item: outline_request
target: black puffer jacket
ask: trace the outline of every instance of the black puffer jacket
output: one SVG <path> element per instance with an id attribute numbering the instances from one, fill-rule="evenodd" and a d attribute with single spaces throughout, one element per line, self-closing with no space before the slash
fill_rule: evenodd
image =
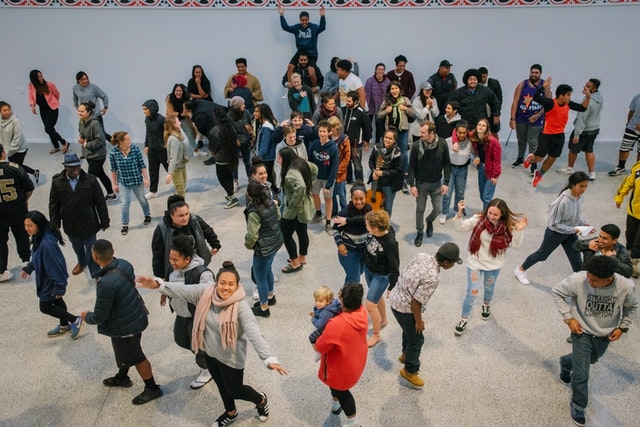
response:
<path id="1" fill-rule="evenodd" d="M 85 318 L 86 323 L 98 325 L 98 333 L 111 337 L 120 337 L 140 333 L 146 329 L 148 325 L 147 311 L 143 301 L 136 288 L 134 270 L 131 264 L 125 260 L 115 258 L 98 273 L 96 292 L 97 296 L 94 311 L 88 313 Z"/>
<path id="2" fill-rule="evenodd" d="M 80 170 L 79 179 L 75 191 L 72 190 L 65 170 L 53 177 L 49 199 L 49 210 L 50 220 L 56 228 L 60 228 L 62 222 L 65 233 L 71 236 L 86 236 L 96 234 L 98 230 L 108 228 L 110 224 L 109 214 L 105 200 L 104 194 L 96 177 L 88 174 L 84 170 Z"/>

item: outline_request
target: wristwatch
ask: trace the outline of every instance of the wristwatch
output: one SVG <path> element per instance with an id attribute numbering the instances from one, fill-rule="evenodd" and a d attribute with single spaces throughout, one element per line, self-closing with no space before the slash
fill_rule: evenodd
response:
<path id="1" fill-rule="evenodd" d="M 622 332 L 623 333 L 627 333 L 629 329 L 630 328 L 626 328 L 618 327 L 618 330 L 619 328 Z"/>

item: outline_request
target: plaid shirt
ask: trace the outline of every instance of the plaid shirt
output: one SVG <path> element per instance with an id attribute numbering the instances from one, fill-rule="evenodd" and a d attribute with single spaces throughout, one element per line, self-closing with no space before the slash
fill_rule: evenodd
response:
<path id="1" fill-rule="evenodd" d="M 116 147 L 112 148 L 109 153 L 110 167 L 112 172 L 116 172 L 117 176 L 117 182 L 125 187 L 130 188 L 137 186 L 143 183 L 143 176 L 141 171 L 146 168 L 140 149 L 136 145 L 131 145 L 130 153 L 126 156 Z"/>

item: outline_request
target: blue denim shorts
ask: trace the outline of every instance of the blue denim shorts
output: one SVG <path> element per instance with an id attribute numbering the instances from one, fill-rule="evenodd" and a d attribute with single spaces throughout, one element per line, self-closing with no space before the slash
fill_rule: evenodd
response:
<path id="1" fill-rule="evenodd" d="M 369 288 L 366 296 L 366 300 L 375 304 L 377 304 L 389 285 L 389 275 L 384 275 L 373 273 L 365 269 L 365 276 L 368 287 Z"/>

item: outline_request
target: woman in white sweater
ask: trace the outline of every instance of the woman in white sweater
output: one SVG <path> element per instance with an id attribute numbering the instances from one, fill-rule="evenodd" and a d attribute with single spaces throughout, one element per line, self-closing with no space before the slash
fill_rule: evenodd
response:
<path id="1" fill-rule="evenodd" d="M 522 230 L 529 224 L 526 216 L 515 214 L 511 211 L 504 200 L 495 197 L 488 205 L 484 211 L 462 221 L 462 211 L 466 208 L 463 200 L 458 205 L 458 212 L 454 219 L 458 231 L 472 231 L 469 243 L 469 255 L 467 259 L 468 287 L 462 309 L 461 319 L 455 328 L 455 335 L 460 336 L 465 330 L 470 312 L 482 285 L 484 289 L 482 312 L 482 320 L 488 320 L 490 316 L 490 304 L 492 300 L 497 278 L 504 263 L 506 251 L 510 246 L 517 247 L 521 245 L 523 238 Z"/>

